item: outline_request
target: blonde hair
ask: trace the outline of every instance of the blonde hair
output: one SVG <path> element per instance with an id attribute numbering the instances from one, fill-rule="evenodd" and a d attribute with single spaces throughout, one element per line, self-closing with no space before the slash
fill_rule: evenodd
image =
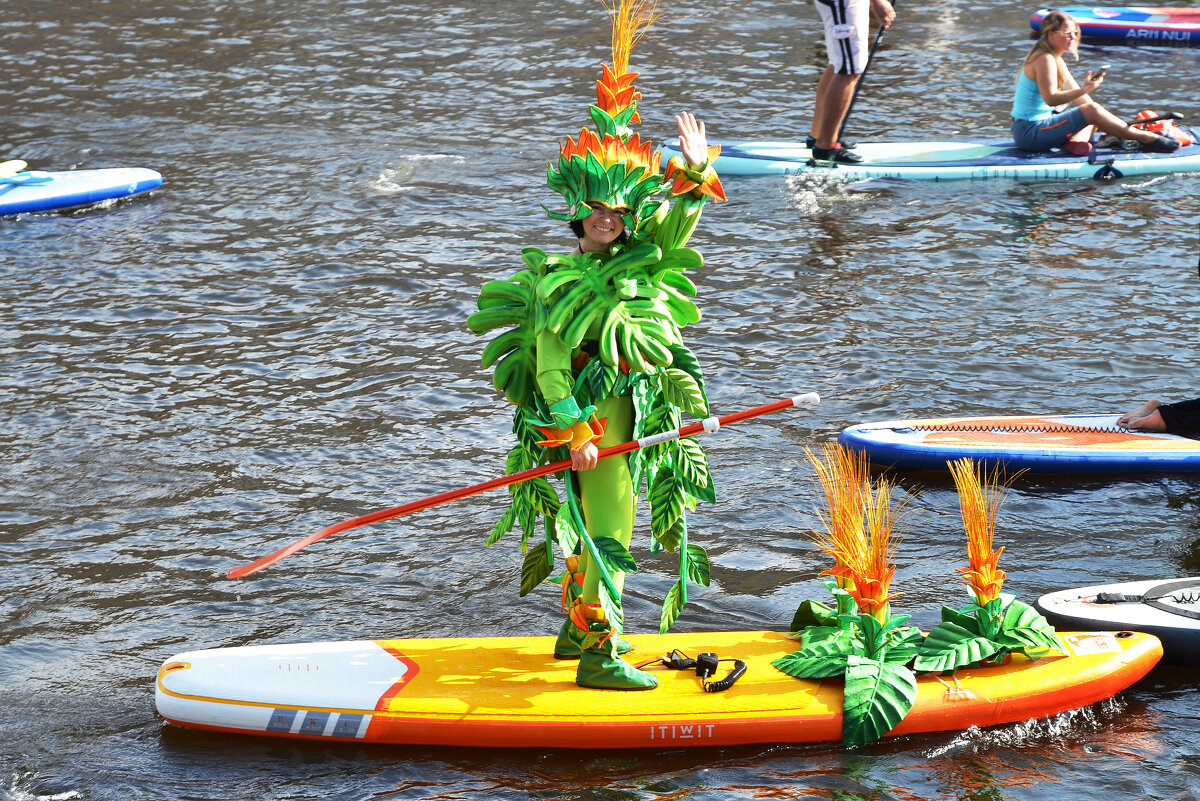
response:
<path id="1" fill-rule="evenodd" d="M 1064 62 L 1047 39 L 1047 35 L 1073 25 L 1078 32 L 1079 27 L 1070 15 L 1060 10 L 1053 10 L 1042 19 L 1039 38 L 1032 47 L 1023 63 L 1026 64 L 1042 53 L 1050 54 L 1056 62 L 1059 86 L 1064 84 L 1069 73 Z M 1078 62 L 1078 51 L 1079 36 L 1075 37 L 1069 51 Z"/>

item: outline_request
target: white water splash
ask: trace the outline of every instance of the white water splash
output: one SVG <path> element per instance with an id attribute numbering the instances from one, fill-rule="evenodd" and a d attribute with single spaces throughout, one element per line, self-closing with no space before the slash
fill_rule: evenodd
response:
<path id="1" fill-rule="evenodd" d="M 1175 176 L 1169 174 L 1152 176 L 1138 183 L 1127 180 L 1124 184 L 1125 190 L 1141 189 L 1152 186 L 1168 180 L 1172 180 Z"/>
<path id="2" fill-rule="evenodd" d="M 395 194 L 406 191 L 424 171 L 424 167 L 430 163 L 448 160 L 455 164 L 465 163 L 464 156 L 448 154 L 426 154 L 424 155 L 407 155 L 402 157 L 396 166 L 387 166 L 374 178 L 368 183 L 371 190 L 380 194 Z"/>
<path id="3" fill-rule="evenodd" d="M 0 801 L 70 801 L 74 799 L 82 799 L 83 795 L 79 791 L 71 790 L 48 794 L 39 794 L 28 788 L 38 777 L 33 771 L 14 775 L 9 782 L 9 786 L 3 789 Z"/>
<path id="4" fill-rule="evenodd" d="M 859 202 L 865 199 L 865 194 L 858 186 L 864 182 L 849 182 L 830 171 L 812 170 L 786 176 L 786 183 L 790 198 L 789 205 L 807 217 L 834 203 Z"/>
<path id="5" fill-rule="evenodd" d="M 1107 718 L 1117 716 L 1125 707 L 1124 702 L 1115 697 L 1087 707 L 1069 711 L 1045 718 L 1029 719 L 1023 722 L 985 729 L 972 727 L 957 735 L 949 743 L 924 751 L 925 758 L 934 759 L 956 750 L 968 750 L 975 753 L 997 747 L 1016 748 L 1036 746 L 1047 740 L 1056 740 L 1086 731 L 1098 730 Z"/>

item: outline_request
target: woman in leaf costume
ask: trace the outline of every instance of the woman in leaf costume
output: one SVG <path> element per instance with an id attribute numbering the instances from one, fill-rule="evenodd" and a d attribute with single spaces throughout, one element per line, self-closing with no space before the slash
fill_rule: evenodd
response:
<path id="1" fill-rule="evenodd" d="M 660 154 L 629 127 L 639 119 L 634 74 L 627 71 L 629 52 L 654 19 L 653 2 L 621 0 L 608 8 L 613 18 L 613 67 L 604 66 L 590 115 L 594 127 L 561 144 L 558 162 L 549 165 L 547 183 L 569 204 L 565 214 L 546 210 L 551 218 L 570 223 L 579 243 L 572 253 L 549 255 L 533 247 L 523 250 L 525 268 L 508 279 L 485 283 L 468 325 L 477 335 L 501 330 L 482 351 L 483 366 L 495 366 L 493 383 L 516 407 L 513 429 L 519 443 L 508 454 L 506 472 L 517 472 L 570 454 L 573 470 L 564 475 L 565 503 L 544 477 L 512 486 L 512 504 L 493 530 L 489 545 L 519 524 L 525 552 L 520 593 L 525 595 L 554 572 L 554 542 L 567 558 L 562 580 L 565 619 L 553 651 L 557 659 L 580 659 L 575 680 L 580 686 L 615 689 L 651 689 L 657 680 L 618 658 L 631 647 L 619 638 L 624 624 L 621 597 L 624 573 L 637 570 L 629 551 L 638 498 L 645 491 L 651 511 L 651 550 L 678 553 L 681 576 L 664 601 L 660 631 L 672 625 L 686 601 L 686 581 L 708 584 L 708 559 L 703 549 L 688 542 L 685 513 L 699 499 L 714 500 L 704 451 L 693 439 L 675 440 L 597 462 L 597 449 L 676 428 L 683 412 L 706 417 L 708 408 L 699 361 L 682 340 L 681 327 L 701 319 L 692 298 L 697 290 L 684 271 L 702 266 L 701 254 L 686 247 L 707 198 L 725 200 L 711 162 L 720 148 L 708 148 L 703 124 L 687 113 L 676 117 L 684 159 L 672 158 L 660 173 Z M 544 537 L 530 545 L 541 517 Z M 673 204 L 660 195 L 666 187 Z"/>

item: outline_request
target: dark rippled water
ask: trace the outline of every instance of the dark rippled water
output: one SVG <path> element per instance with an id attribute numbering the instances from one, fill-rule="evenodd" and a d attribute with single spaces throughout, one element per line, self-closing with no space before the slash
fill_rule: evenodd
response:
<path id="1" fill-rule="evenodd" d="M 487 496 L 331 539 L 248 581 L 228 582 L 222 573 L 331 522 L 499 474 L 506 446 L 508 409 L 495 397 L 464 322 L 481 282 L 514 270 L 520 246 L 568 247 L 562 228 L 543 217 L 545 162 L 582 123 L 608 35 L 595 0 L 480 4 L 310 0 L 234 3 L 45 0 L 6 6 L 0 18 L 0 154 L 45 169 L 146 165 L 164 173 L 162 190 L 110 208 L 0 220 L 0 477 L 0 799 L 457 798 L 569 799 L 782 798 L 892 799 L 1195 798 L 1200 791 L 1198 671 L 1161 668 L 1113 702 L 1047 721 L 959 735 L 909 737 L 860 749 L 784 747 L 612 754 L 354 748 L 236 740 L 164 728 L 152 710 L 155 667 L 178 650 L 271 641 L 554 631 L 559 622 L 553 598 L 518 600 L 516 549 L 481 547 L 501 501 Z M 721 499 L 692 518 L 713 559 L 713 587 L 695 594 L 679 629 L 784 627 L 798 601 L 818 594 L 823 559 L 805 538 L 816 496 L 800 452 L 854 422 L 895 416 L 1121 410 L 1149 397 L 1193 397 L 1197 383 L 1198 179 L 1167 176 L 1105 183 L 841 186 L 793 179 L 726 180 L 730 202 L 708 212 L 695 242 L 708 259 L 697 279 L 706 316 L 691 335 L 706 360 L 713 408 L 723 413 L 805 390 L 822 393 L 821 407 L 732 428 L 707 441 Z M 803 137 L 823 56 L 815 13 L 805 2 L 675 2 L 635 56 L 647 136 L 662 139 L 676 110 L 693 108 L 720 137 Z M 999 524 L 1010 588 L 1027 600 L 1061 586 L 1200 573 L 1200 483 L 1185 475 L 1019 482 Z M 854 135 L 875 140 L 1003 135 L 1014 66 L 1027 48 L 1030 5 L 949 0 L 901 7 L 850 124 Z M 904 478 L 919 510 L 898 555 L 898 604 L 926 627 L 962 596 L 951 567 L 963 561 L 953 488 L 944 478 Z M 1121 114 L 1166 107 L 1200 118 L 1194 86 L 1200 50 L 1084 45 L 1081 66 L 1113 64 L 1101 98 Z M 629 620 L 636 631 L 653 629 L 671 570 L 637 548 L 643 572 L 628 583 Z"/>

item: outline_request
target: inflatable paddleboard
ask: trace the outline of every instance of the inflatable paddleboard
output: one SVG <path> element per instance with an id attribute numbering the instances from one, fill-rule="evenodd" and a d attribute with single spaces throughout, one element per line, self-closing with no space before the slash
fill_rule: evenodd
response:
<path id="1" fill-rule="evenodd" d="M 865 452 L 873 463 L 908 469 L 947 470 L 947 461 L 965 457 L 1003 464 L 1008 472 L 1021 469 L 1043 473 L 1112 473 L 1154 471 L 1200 471 L 1200 441 L 1169 434 L 1130 431 L 1116 426 L 1119 415 L 1031 415 L 1021 416 L 897 420 L 851 426 L 842 431 L 838 441 L 847 447 Z"/>
<path id="2" fill-rule="evenodd" d="M 721 176 L 751 176 L 816 172 L 847 181 L 888 178 L 934 181 L 1003 179 L 1020 181 L 1089 178 L 1100 179 L 1163 173 L 1200 171 L 1200 144 L 1185 146 L 1169 154 L 1129 151 L 1119 148 L 1098 148 L 1086 156 L 1076 156 L 1057 149 L 1044 153 L 1029 153 L 1016 148 L 1011 139 L 980 142 L 923 142 L 861 143 L 854 150 L 865 159 L 861 164 L 810 165 L 811 152 L 803 143 L 780 141 L 751 141 L 718 142 L 723 149 L 714 164 Z M 679 154 L 675 140 L 663 145 L 664 158 Z M 1200 141 L 1193 132 L 1192 141 Z"/>
<path id="3" fill-rule="evenodd" d="M 255 646 L 187 652 L 168 658 L 157 673 L 156 702 L 159 714 L 170 723 L 189 728 L 279 737 L 415 745 L 576 749 L 616 749 L 842 741 L 842 679 L 797 680 L 773 668 L 771 660 L 795 651 L 798 642 L 775 631 L 625 635 L 638 649 L 626 657 L 633 664 L 679 650 L 694 658 L 703 651 L 746 662 L 746 673 L 724 692 L 705 692 L 694 670 L 654 669 L 660 686 L 644 691 L 580 689 L 574 682 L 576 662 L 553 659 L 553 637 L 417 639 Z M 957 730 L 1048 716 L 1106 699 L 1144 676 L 1161 657 L 1161 645 L 1152 636 L 1124 632 L 1062 634 L 1071 654 L 1032 661 L 1018 654 L 1006 665 L 957 671 L 957 682 L 922 673 L 916 705 L 890 735 Z M 729 667 L 720 662 L 717 678 Z"/>
<path id="4" fill-rule="evenodd" d="M 1078 24 L 1085 39 L 1091 37 L 1140 44 L 1200 44 L 1200 8 L 1196 7 L 1064 7 L 1057 10 L 1066 11 Z M 1038 9 L 1031 17 L 1030 24 L 1033 29 L 1040 32 L 1042 20 L 1052 9 Z"/>
<path id="5" fill-rule="evenodd" d="M 162 177 L 157 171 L 145 168 L 106 168 L 74 171 L 39 171 L 19 172 L 6 176 L 0 175 L 0 216 L 69 209 L 111 199 L 128 197 L 152 190 L 162 184 Z"/>
<path id="6" fill-rule="evenodd" d="M 1036 607 L 1052 624 L 1087 630 L 1121 628 L 1152 634 L 1162 642 L 1165 661 L 1193 666 L 1200 665 L 1200 576 L 1180 579 L 1156 579 L 1064 590 L 1044 595 L 1036 601 Z"/>

